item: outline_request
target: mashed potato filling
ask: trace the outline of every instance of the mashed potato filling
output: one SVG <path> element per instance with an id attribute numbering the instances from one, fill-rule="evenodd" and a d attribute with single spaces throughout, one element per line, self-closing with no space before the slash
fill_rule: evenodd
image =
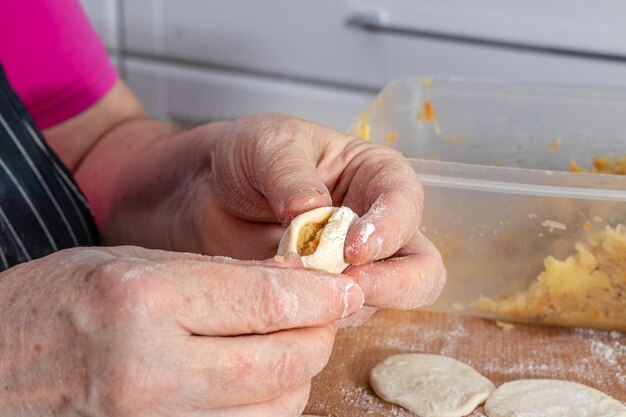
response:
<path id="1" fill-rule="evenodd" d="M 317 250 L 324 227 L 328 224 L 329 217 L 322 222 L 312 222 L 308 223 L 301 228 L 298 235 L 297 248 L 298 255 L 303 256 L 312 255 Z"/>
<path id="2" fill-rule="evenodd" d="M 575 244 L 576 253 L 561 261 L 549 255 L 544 261 L 544 269 L 525 291 L 499 298 L 481 297 L 474 303 L 475 307 L 502 316 L 527 321 L 533 321 L 554 325 L 592 327 L 601 329 L 626 331 L 626 227 L 620 225 L 615 228 L 608 227 L 605 231 L 595 236 L 586 244 L 580 243 Z"/>

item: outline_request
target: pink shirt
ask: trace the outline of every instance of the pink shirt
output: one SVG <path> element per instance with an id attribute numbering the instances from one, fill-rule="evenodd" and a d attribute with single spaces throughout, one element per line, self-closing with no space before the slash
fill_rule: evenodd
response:
<path id="1" fill-rule="evenodd" d="M 80 5 L 78 0 L 0 0 L 0 61 L 13 88 L 25 104 L 40 129 L 52 126 L 73 117 L 89 107 L 105 95 L 115 83 L 117 74 L 108 57 L 104 45 L 91 26 Z"/>

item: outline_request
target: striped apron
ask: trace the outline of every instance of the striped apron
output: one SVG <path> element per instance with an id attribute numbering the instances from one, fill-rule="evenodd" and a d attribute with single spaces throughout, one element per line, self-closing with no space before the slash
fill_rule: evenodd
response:
<path id="1" fill-rule="evenodd" d="M 96 226 L 88 204 L 73 179 L 71 174 L 46 143 L 23 105 L 9 84 L 1 65 L 0 68 L 0 272 L 20 263 L 35 259 L 65 248 L 98 244 L 98 239 Z"/>

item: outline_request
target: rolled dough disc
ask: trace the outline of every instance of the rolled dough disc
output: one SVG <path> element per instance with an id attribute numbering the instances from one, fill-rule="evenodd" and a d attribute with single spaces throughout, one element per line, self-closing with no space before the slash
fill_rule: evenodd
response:
<path id="1" fill-rule="evenodd" d="M 387 401 L 401 406 L 422 417 L 460 417 L 465 416 L 472 412 L 476 407 L 484 402 L 495 387 L 492 382 L 464 363 L 444 356 L 428 354 L 402 354 L 389 357 L 373 368 L 370 374 L 370 383 L 376 394 Z"/>
<path id="2" fill-rule="evenodd" d="M 506 383 L 497 388 L 485 403 L 485 412 L 490 417 L 626 417 L 626 407 L 616 400 L 600 391 L 581 384 L 562 380 L 538 379 L 530 379 L 526 380 L 518 380 Z"/>

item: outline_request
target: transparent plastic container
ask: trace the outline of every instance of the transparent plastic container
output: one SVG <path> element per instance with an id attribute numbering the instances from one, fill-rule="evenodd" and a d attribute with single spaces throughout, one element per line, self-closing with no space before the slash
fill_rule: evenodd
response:
<path id="1" fill-rule="evenodd" d="M 544 269 L 544 258 L 550 255 L 560 260 L 574 254 L 576 242 L 585 243 L 592 234 L 602 232 L 606 226 L 626 225 L 626 176 L 568 172 L 572 158 L 587 168 L 594 157 L 602 155 L 619 156 L 626 154 L 626 90 L 595 89 L 456 80 L 409 79 L 393 82 L 383 89 L 351 126 L 350 133 L 372 142 L 391 146 L 406 155 L 425 187 L 425 210 L 422 230 L 442 252 L 449 273 L 448 283 L 438 302 L 426 309 L 513 320 L 521 318 L 495 314 L 473 306 L 481 295 L 496 299 L 526 290 Z M 603 323 L 591 320 L 579 325 L 607 328 Z M 621 325 L 608 327 L 626 330 L 626 321 Z"/>

